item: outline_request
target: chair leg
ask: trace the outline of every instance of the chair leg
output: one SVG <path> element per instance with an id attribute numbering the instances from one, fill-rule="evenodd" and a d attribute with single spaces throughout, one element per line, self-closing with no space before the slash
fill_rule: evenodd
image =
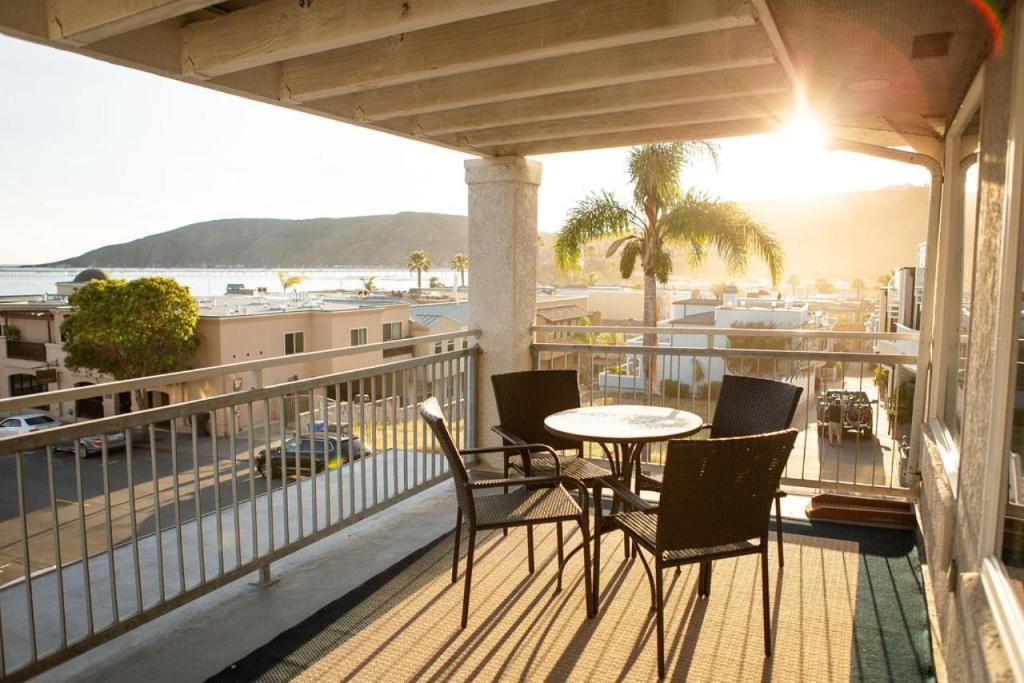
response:
<path id="1" fill-rule="evenodd" d="M 657 653 L 658 659 L 658 674 L 660 679 L 665 677 L 664 644 L 664 611 L 663 588 L 662 566 L 660 557 L 655 557 L 656 608 Z"/>
<path id="2" fill-rule="evenodd" d="M 510 467 L 508 459 L 506 457 L 504 464 L 504 477 L 506 480 L 509 479 L 510 473 Z M 507 537 L 509 531 L 508 527 L 504 527 L 502 530 L 503 537 Z M 503 493 L 507 495 L 509 492 L 509 488 L 507 484 L 503 488 Z"/>
<path id="3" fill-rule="evenodd" d="M 776 524 L 776 531 L 778 555 L 778 561 L 779 567 L 784 567 L 783 542 L 782 515 L 781 512 L 781 499 L 777 495 L 775 498 Z"/>
<path id="4" fill-rule="evenodd" d="M 533 574 L 535 570 L 533 538 L 533 525 L 527 525 L 528 560 L 528 573 Z"/>
<path id="5" fill-rule="evenodd" d="M 467 562 L 465 575 L 464 596 L 461 624 L 461 628 L 465 628 L 468 622 L 468 616 L 471 588 L 476 531 L 475 526 L 470 525 L 468 537 Z"/>
<path id="6" fill-rule="evenodd" d="M 764 638 L 765 656 L 772 656 L 772 639 L 770 617 L 770 603 L 768 581 L 768 565 L 767 538 L 762 542 L 761 565 L 761 570 L 763 605 Z"/>
<path id="7" fill-rule="evenodd" d="M 452 584 L 456 583 L 457 579 L 460 541 L 462 522 L 462 513 L 461 508 L 458 508 L 456 518 L 454 546 L 452 568 Z"/>
<path id="8" fill-rule="evenodd" d="M 595 527 L 594 535 L 593 572 L 593 579 L 591 588 L 592 594 L 593 608 L 592 613 L 595 617 L 599 609 L 600 577 L 600 542 L 601 536 L 600 529 Z"/>
<path id="9" fill-rule="evenodd" d="M 562 522 L 558 521 L 556 525 L 557 553 L 558 559 L 558 568 L 556 592 L 560 592 L 562 589 L 562 571 L 564 563 L 563 529 Z M 587 547 L 585 543 L 583 547 Z"/>
<path id="10" fill-rule="evenodd" d="M 587 523 L 585 510 L 580 520 L 580 529 L 583 540 L 583 548 L 585 595 L 588 619 L 596 615 L 596 605 L 593 599 L 593 586 L 591 578 L 591 562 Z"/>

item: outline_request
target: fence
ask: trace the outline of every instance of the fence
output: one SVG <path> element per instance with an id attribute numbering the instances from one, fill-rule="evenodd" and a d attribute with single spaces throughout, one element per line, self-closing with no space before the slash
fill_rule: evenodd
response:
<path id="1" fill-rule="evenodd" d="M 913 399 L 906 379 L 912 378 L 917 357 L 908 353 L 879 353 L 874 349 L 877 341 L 913 342 L 915 334 L 698 327 L 678 328 L 655 328 L 592 326 L 567 327 L 536 326 L 537 332 L 569 332 L 581 340 L 573 343 L 536 343 L 533 347 L 535 368 L 574 368 L 579 373 L 583 405 L 630 403 L 667 406 L 694 413 L 711 423 L 723 374 L 753 375 L 797 384 L 805 388 L 793 424 L 802 431 L 783 477 L 784 486 L 819 491 L 837 491 L 906 496 L 905 459 L 900 447 L 910 433 Z M 840 445 L 831 445 L 824 418 L 819 422 L 819 402 L 839 391 L 844 411 Z M 647 448 L 643 457 L 652 466 L 663 464 L 665 448 L 662 444 Z M 659 347 L 643 345 L 642 334 L 659 334 Z M 588 452 L 588 457 L 602 457 L 596 448 Z M 597 338 L 610 341 L 606 344 L 593 343 Z"/>
<path id="2" fill-rule="evenodd" d="M 445 461 L 416 414 L 415 405 L 429 394 L 440 397 L 459 444 L 473 440 L 475 347 L 135 412 L 0 440 L 0 468 L 11 493 L 0 507 L 0 551 L 6 582 L 0 589 L 0 673 L 9 678 L 25 678 L 257 570 L 268 581 L 272 562 L 441 481 L 449 473 Z M 316 421 L 299 419 L 286 424 L 286 415 L 302 415 L 301 406 L 315 406 Z M 239 410 L 245 417 L 243 430 L 217 428 L 232 421 Z M 189 426 L 185 431 L 157 429 L 166 424 Z"/>

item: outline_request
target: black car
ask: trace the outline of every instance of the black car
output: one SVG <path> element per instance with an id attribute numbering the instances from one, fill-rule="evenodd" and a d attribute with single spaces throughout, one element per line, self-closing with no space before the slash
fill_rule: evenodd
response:
<path id="1" fill-rule="evenodd" d="M 357 437 L 316 435 L 312 436 L 303 436 L 297 441 L 294 437 L 284 441 L 284 458 L 281 445 L 270 448 L 270 462 L 273 467 L 273 476 L 279 478 L 285 475 L 295 477 L 297 466 L 301 474 L 307 475 L 321 472 L 328 468 L 332 469 L 353 459 L 358 459 L 372 454 Z M 257 471 L 263 478 L 267 476 L 268 457 L 265 449 L 261 449 L 256 460 Z"/>

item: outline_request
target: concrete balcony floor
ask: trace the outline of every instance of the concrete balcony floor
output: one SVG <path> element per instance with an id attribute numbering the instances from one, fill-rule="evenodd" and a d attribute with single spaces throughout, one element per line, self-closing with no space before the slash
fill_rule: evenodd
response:
<path id="1" fill-rule="evenodd" d="M 220 672 L 225 680 L 251 680 L 254 666 L 277 677 L 323 680 L 544 680 L 656 680 L 656 657 L 648 584 L 640 563 L 624 561 L 620 533 L 607 534 L 602 545 L 602 602 L 599 617 L 585 620 L 581 555 L 575 555 L 566 567 L 564 591 L 555 593 L 555 551 L 553 526 L 536 533 L 537 571 L 532 577 L 526 571 L 525 531 L 480 534 L 469 627 L 459 630 L 462 588 L 450 584 L 451 534 L 393 572 L 385 571 L 450 531 L 455 517 L 452 484 L 445 482 L 274 564 L 278 582 L 265 588 L 240 580 L 42 675 L 39 680 L 118 681 L 203 680 Z M 772 614 L 776 654 L 763 658 L 758 563 L 754 556 L 716 562 L 711 599 L 696 598 L 696 567 L 667 572 L 666 646 L 670 678 L 698 680 L 926 680 L 933 669 L 921 577 L 907 532 L 826 525 L 824 532 L 800 520 L 806 499 L 794 495 L 786 499 L 786 567 L 777 568 L 774 539 L 770 555 Z M 380 580 L 369 600 L 325 609 L 322 644 L 296 644 L 294 626 L 376 576 Z M 568 549 L 580 538 L 575 531 L 567 536 Z"/>

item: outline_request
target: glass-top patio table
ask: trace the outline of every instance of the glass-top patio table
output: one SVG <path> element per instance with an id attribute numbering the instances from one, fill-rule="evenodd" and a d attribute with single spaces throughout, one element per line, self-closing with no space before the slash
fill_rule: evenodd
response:
<path id="1" fill-rule="evenodd" d="M 628 485 L 629 475 L 646 444 L 692 435 L 703 427 L 703 420 L 696 414 L 666 407 L 635 405 L 608 405 L 576 408 L 555 413 L 547 417 L 544 422 L 546 429 L 551 433 L 568 439 L 599 444 L 607 456 L 613 476 Z"/>
<path id="2" fill-rule="evenodd" d="M 637 500 L 639 496 L 639 459 L 644 447 L 649 444 L 692 435 L 702 429 L 703 421 L 697 414 L 665 407 L 636 405 L 608 405 L 576 408 L 553 413 L 544 420 L 545 428 L 554 435 L 577 441 L 598 443 L 607 456 L 612 474 L 610 483 L 606 478 L 589 482 L 593 488 L 594 522 L 594 537 L 603 532 L 601 489 L 606 482 L 616 495 L 616 505 L 623 494 L 628 494 L 630 472 L 637 468 Z M 595 581 L 597 579 L 599 556 L 595 555 L 593 569 Z M 598 606 L 598 594 L 592 596 L 594 611 Z M 595 552 L 599 554 L 599 544 L 595 542 Z M 628 555 L 630 551 L 627 542 L 624 546 Z M 569 552 L 569 556 L 578 551 L 578 547 Z"/>

